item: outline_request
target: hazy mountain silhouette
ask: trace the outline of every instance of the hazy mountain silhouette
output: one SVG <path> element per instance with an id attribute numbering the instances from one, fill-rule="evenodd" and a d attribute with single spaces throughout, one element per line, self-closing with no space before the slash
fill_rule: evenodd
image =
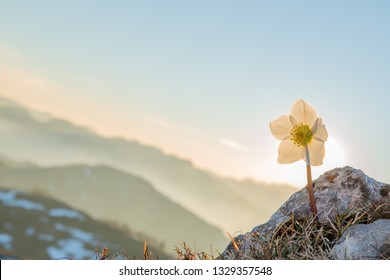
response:
<path id="1" fill-rule="evenodd" d="M 76 126 L 66 121 L 53 118 L 47 115 L 29 110 L 8 100 L 0 99 L 0 153 L 19 160 L 31 160 L 43 165 L 59 165 L 79 163 L 92 164 L 104 164 L 144 178 L 154 186 L 158 191 L 209 223 L 218 226 L 221 230 L 232 232 L 249 230 L 256 224 L 266 221 L 270 215 L 297 189 L 284 185 L 278 185 L 254 182 L 249 180 L 241 181 L 219 177 L 207 171 L 195 168 L 190 162 L 171 155 L 164 154 L 161 150 L 143 145 L 137 142 L 119 138 L 106 138 L 98 135 L 89 129 Z"/>
<path id="2" fill-rule="evenodd" d="M 43 168 L 29 164 L 17 166 L 9 166 L 3 161 L 0 165 L 0 180 L 3 185 L 9 188 L 45 194 L 47 196 L 66 202 L 71 206 L 79 209 L 100 220 L 107 220 L 122 224 L 137 232 L 144 233 L 159 243 L 168 253 L 173 254 L 174 245 L 180 246 L 180 242 L 185 241 L 209 252 L 211 245 L 221 248 L 226 245 L 227 240 L 221 230 L 209 224 L 156 191 L 149 183 L 142 179 L 112 168 L 104 166 L 98 166 L 94 167 L 82 165 Z"/>

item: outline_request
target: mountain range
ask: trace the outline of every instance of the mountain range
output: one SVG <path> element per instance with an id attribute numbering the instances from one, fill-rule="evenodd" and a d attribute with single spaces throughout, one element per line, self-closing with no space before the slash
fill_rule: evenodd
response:
<path id="1" fill-rule="evenodd" d="M 57 200 L 66 201 L 70 206 L 81 210 L 87 213 L 92 217 L 101 220 L 114 222 L 128 227 L 132 230 L 146 235 L 159 242 L 161 247 L 168 252 L 173 253 L 173 247 L 183 241 L 189 242 L 194 245 L 208 251 L 211 245 L 221 248 L 227 241 L 221 230 L 216 227 L 212 226 L 157 191 L 147 182 L 140 178 L 106 166 L 98 166 L 76 165 L 43 168 L 35 165 L 18 165 L 9 166 L 3 162 L 0 166 L 0 173 L 1 183 L 8 188 L 27 191 L 31 193 L 38 193 Z"/>
<path id="2" fill-rule="evenodd" d="M 0 188 L 0 233 L 0 255 L 16 257 L 24 259 L 95 259 L 104 247 L 109 248 L 111 258 L 121 259 L 128 258 L 143 259 L 143 242 L 139 236 L 125 229 L 116 228 L 95 220 L 85 213 L 74 209 L 63 203 L 45 196 Z M 159 247 L 151 246 L 150 250 L 160 259 L 170 259 Z"/>
<path id="3" fill-rule="evenodd" d="M 64 120 L 54 118 L 44 113 L 33 111 L 9 100 L 0 99 L 0 153 L 6 157 L 0 170 L 0 183 L 8 188 L 41 191 L 99 219 L 120 221 L 136 231 L 145 231 L 145 234 L 165 244 L 167 251 L 175 243 L 186 241 L 206 251 L 211 245 L 221 251 L 227 243 L 226 230 L 232 234 L 250 230 L 254 225 L 266 221 L 270 216 L 296 189 L 290 186 L 220 177 L 208 171 L 197 168 L 189 161 L 173 155 L 166 154 L 157 148 L 144 145 L 134 140 L 104 137 L 87 128 L 78 126 Z M 15 160 L 13 165 L 9 158 Z"/>

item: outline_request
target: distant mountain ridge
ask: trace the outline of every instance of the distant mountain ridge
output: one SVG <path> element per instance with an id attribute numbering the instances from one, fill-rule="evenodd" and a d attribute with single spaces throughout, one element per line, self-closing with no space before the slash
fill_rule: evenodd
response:
<path id="1" fill-rule="evenodd" d="M 219 227 L 221 231 L 237 232 L 250 230 L 256 224 L 266 221 L 271 215 L 296 189 L 287 185 L 278 185 L 222 178 L 204 170 L 197 169 L 189 162 L 164 153 L 156 148 L 145 146 L 137 142 L 118 138 L 105 138 L 98 135 L 91 130 L 73 125 L 66 121 L 55 119 L 47 115 L 32 111 L 14 103 L 0 99 L 0 152 L 9 157 L 19 160 L 30 160 L 46 166 L 57 165 L 65 165 L 78 163 L 91 165 L 102 164 L 136 175 L 150 182 L 157 191 L 210 224 Z"/>
<path id="2" fill-rule="evenodd" d="M 110 250 L 111 258 L 123 259 L 124 257 L 123 249 L 130 258 L 143 259 L 143 240 L 134 239 L 129 232 L 114 228 L 98 221 L 94 220 L 88 215 L 56 200 L 39 195 L 25 192 L 4 189 L 0 187 L 0 254 L 26 259 L 96 259 L 95 248 L 99 254 L 105 246 Z M 171 258 L 159 248 L 151 246 L 151 251 L 161 259 Z"/>
<path id="3" fill-rule="evenodd" d="M 11 167 L 2 161 L 0 165 L 0 180 L 3 186 L 13 189 L 45 194 L 58 200 L 65 201 L 71 206 L 86 212 L 95 219 L 104 220 L 110 220 L 127 226 L 137 232 L 144 233 L 160 243 L 162 243 L 166 253 L 173 254 L 173 246 L 179 246 L 181 241 L 185 241 L 207 250 L 213 245 L 220 249 L 228 241 L 221 230 L 208 224 L 201 219 L 159 193 L 147 182 L 140 178 L 106 166 L 96 166 L 76 165 L 44 168 L 32 165 Z"/>

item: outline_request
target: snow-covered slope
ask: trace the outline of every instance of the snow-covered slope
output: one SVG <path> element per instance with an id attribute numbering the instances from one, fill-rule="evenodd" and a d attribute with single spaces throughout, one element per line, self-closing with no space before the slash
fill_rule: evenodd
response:
<path id="1" fill-rule="evenodd" d="M 30 194 L 14 190 L 8 190 L 0 188 L 0 255 L 5 255 L 28 259 L 95 259 L 97 254 L 106 246 L 111 252 L 111 257 L 119 259 L 124 258 L 123 250 L 131 257 L 141 259 L 143 255 L 143 238 L 130 230 L 116 228 L 95 220 L 85 214 L 53 199 L 35 194 Z M 158 248 L 151 246 L 154 253 L 162 259 L 170 258 Z M 150 240 L 150 245 L 154 242 Z"/>

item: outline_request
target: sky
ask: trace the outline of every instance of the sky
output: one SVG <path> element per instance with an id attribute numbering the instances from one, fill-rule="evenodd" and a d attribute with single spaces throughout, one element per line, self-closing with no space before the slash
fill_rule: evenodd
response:
<path id="1" fill-rule="evenodd" d="M 390 150 L 387 145 L 390 133 L 387 114 L 390 101 L 390 1 L 205 1 L 22 1 L 16 0 L 0 2 L 0 96 L 12 99 L 24 105 L 93 129 L 99 134 L 109 137 L 123 137 L 160 148 L 165 152 L 190 160 L 197 166 L 227 177 L 248 178 L 270 182 L 286 182 L 302 188 L 306 182 L 306 169 L 303 161 L 287 165 L 277 164 L 278 141 L 270 133 L 269 122 L 284 114 L 288 114 L 293 103 L 302 98 L 314 106 L 326 125 L 330 138 L 325 144 L 326 152 L 323 166 L 312 168 L 314 179 L 327 170 L 347 165 L 360 169 L 377 180 L 390 182 Z"/>

